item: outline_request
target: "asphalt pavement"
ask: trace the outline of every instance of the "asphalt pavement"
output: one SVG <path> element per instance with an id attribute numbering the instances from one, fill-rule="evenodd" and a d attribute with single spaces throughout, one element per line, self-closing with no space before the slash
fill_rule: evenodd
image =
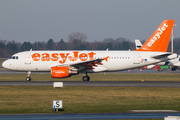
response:
<path id="1" fill-rule="evenodd" d="M 101 86 L 116 87 L 178 87 L 179 89 L 180 85 L 180 82 L 145 82 L 129 81 L 87 81 L 89 82 L 85 81 L 60 81 L 63 82 L 63 86 L 82 86 L 97 87 Z M 0 81 L 0 86 L 53 86 L 54 81 Z M 55 82 L 57 82 L 56 80 Z"/>
<path id="2" fill-rule="evenodd" d="M 159 118 L 163 119 L 164 117 L 171 116 L 180 116 L 180 113 L 122 113 L 118 114 L 114 113 L 115 114 L 25 114 L 19 115 L 21 114 L 14 115 L 0 115 L 0 119 L 3 120 L 38 120 L 36 119 L 41 120 L 60 120 L 65 119 L 63 120 L 70 119 L 142 119 L 155 118 Z"/>

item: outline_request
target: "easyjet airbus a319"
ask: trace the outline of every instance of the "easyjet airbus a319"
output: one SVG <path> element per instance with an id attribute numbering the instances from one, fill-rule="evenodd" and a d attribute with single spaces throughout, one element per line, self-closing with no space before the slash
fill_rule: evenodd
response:
<path id="1" fill-rule="evenodd" d="M 164 20 L 161 24 L 146 42 L 142 47 L 134 51 L 92 51 L 94 50 L 89 51 L 83 50 L 85 51 L 30 51 L 20 52 L 14 55 L 9 59 L 3 62 L 2 66 L 7 69 L 21 71 L 27 71 L 28 73 L 26 80 L 29 81 L 31 80 L 31 71 L 47 71 L 51 72 L 51 76 L 54 78 L 64 78 L 81 73 L 84 74 L 83 81 L 89 81 L 90 77 L 86 74 L 89 73 L 103 72 L 116 71 L 125 70 L 149 65 L 154 64 L 172 59 L 177 58 L 177 54 L 168 52 L 167 51 L 174 20 Z"/>

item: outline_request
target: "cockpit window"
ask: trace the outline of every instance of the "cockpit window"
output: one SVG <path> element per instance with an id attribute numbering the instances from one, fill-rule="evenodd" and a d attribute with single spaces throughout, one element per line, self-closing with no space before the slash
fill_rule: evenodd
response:
<path id="1" fill-rule="evenodd" d="M 18 59 L 18 56 L 11 56 L 10 59 Z"/>

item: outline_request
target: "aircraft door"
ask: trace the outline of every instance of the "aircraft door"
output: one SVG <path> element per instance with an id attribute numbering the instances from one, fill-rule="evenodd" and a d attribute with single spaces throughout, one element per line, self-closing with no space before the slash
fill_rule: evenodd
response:
<path id="1" fill-rule="evenodd" d="M 140 64 L 140 58 L 139 53 L 134 53 L 134 60 L 133 64 Z"/>
<path id="2" fill-rule="evenodd" d="M 31 64 L 31 57 L 30 53 L 26 53 L 25 56 L 25 64 Z"/>

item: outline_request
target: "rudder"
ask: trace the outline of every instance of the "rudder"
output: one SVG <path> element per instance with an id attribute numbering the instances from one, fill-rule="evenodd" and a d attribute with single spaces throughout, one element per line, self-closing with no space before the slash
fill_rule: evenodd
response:
<path id="1" fill-rule="evenodd" d="M 134 51 L 146 51 L 161 52 L 167 52 L 169 42 L 171 34 L 172 28 L 173 28 L 174 20 L 164 20 L 161 24 L 156 30 L 145 43 L 142 47 Z"/>

